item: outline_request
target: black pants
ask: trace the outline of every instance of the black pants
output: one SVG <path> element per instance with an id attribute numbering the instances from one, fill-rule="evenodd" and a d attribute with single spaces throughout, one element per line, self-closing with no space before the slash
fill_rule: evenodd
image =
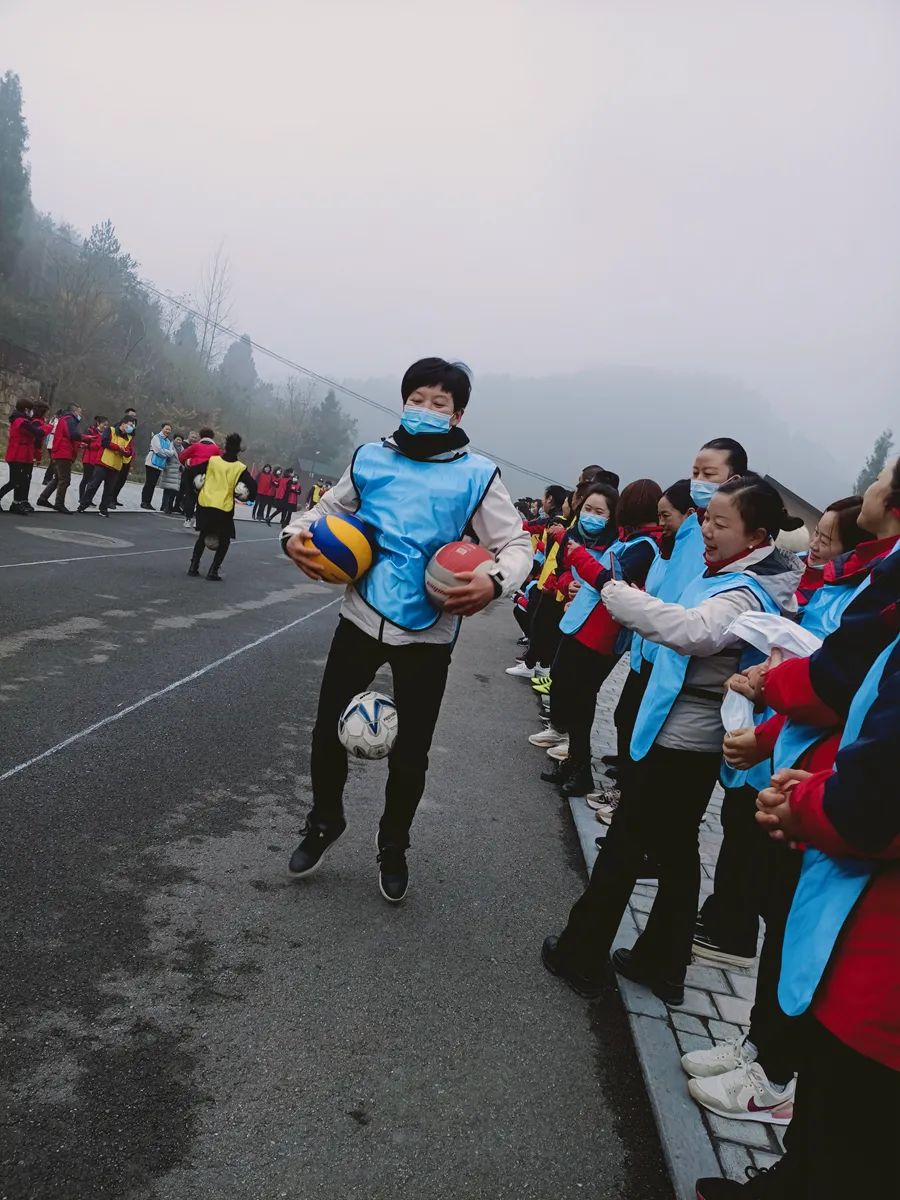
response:
<path id="1" fill-rule="evenodd" d="M 217 571 L 227 554 L 232 539 L 220 535 L 218 545 L 213 554 L 213 558 L 210 569 L 211 573 Z M 201 559 L 206 548 L 205 541 L 206 534 L 201 532 L 197 539 L 192 554 L 191 569 L 199 569 Z"/>
<path id="2" fill-rule="evenodd" d="M 559 625 L 564 609 L 564 602 L 556 600 L 555 593 L 539 592 L 532 619 L 528 652 L 525 659 L 526 665 L 533 667 L 538 664 L 549 667 L 555 659 L 562 635 L 559 630 Z"/>
<path id="3" fill-rule="evenodd" d="M 851 1195 L 881 1200 L 897 1195 L 897 1134 L 900 1129 L 900 1073 L 847 1047 L 812 1017 L 803 1019 L 802 1056 L 791 1123 L 785 1132 L 785 1168 L 789 1171 L 786 1194 L 794 1200 L 844 1200 Z"/>
<path id="4" fill-rule="evenodd" d="M 119 468 L 117 472 L 118 477 L 115 486 L 114 493 L 110 499 L 117 502 L 119 494 L 128 478 L 132 464 L 129 462 Z"/>
<path id="5" fill-rule="evenodd" d="M 727 951 L 751 958 L 755 956 L 759 932 L 759 917 L 762 911 L 766 886 L 766 872 L 771 840 L 755 819 L 757 788 L 745 787 L 725 790 L 721 821 L 724 834 L 717 861 L 713 892 L 704 903 L 701 912 L 706 931 Z"/>
<path id="6" fill-rule="evenodd" d="M 621 791 L 626 785 L 627 775 L 632 765 L 630 754 L 630 744 L 638 712 L 652 672 L 652 665 L 643 659 L 640 671 L 629 670 L 627 677 L 614 713 L 614 721 L 617 735 L 618 783 Z"/>
<path id="7" fill-rule="evenodd" d="M 347 775 L 347 755 L 338 738 L 338 720 L 352 697 L 368 688 L 378 670 L 387 663 L 392 669 L 394 698 L 398 714 L 398 735 L 390 756 L 385 806 L 380 824 L 382 842 L 408 847 L 410 827 L 425 787 L 430 748 L 445 689 L 452 649 L 450 644 L 415 643 L 391 647 L 372 638 L 351 622 L 341 617 L 332 642 L 321 685 L 316 723 L 312 739 L 311 771 L 313 795 L 312 820 L 333 825 L 341 820 L 343 791 Z"/>
<path id="8" fill-rule="evenodd" d="M 602 655 L 588 648 L 571 636 L 563 634 L 552 667 L 553 685 L 550 694 L 550 715 L 553 728 L 569 734 L 569 759 L 574 766 L 589 766 L 591 761 L 590 737 L 595 715 L 597 694 L 618 660 L 613 655 Z"/>
<path id="9" fill-rule="evenodd" d="M 175 511 L 179 497 L 179 493 L 178 489 L 164 488 L 161 503 L 161 512 L 168 514 Z"/>
<path id="10" fill-rule="evenodd" d="M 95 469 L 80 501 L 80 507 L 88 507 L 102 484 L 103 490 L 99 506 L 101 511 L 107 511 L 109 506 L 115 499 L 119 482 L 120 472 L 119 468 L 98 464 Z"/>
<path id="11" fill-rule="evenodd" d="M 578 970 L 595 977 L 606 959 L 628 902 L 645 852 L 659 860 L 659 887 L 647 925 L 634 947 L 643 965 L 658 978 L 675 983 L 682 982 L 690 959 L 700 883 L 699 826 L 718 776 L 721 754 L 673 750 L 654 745 L 644 759 L 634 765 L 625 794 L 616 812 L 585 892 L 572 908 L 566 928 L 560 938 L 560 948 Z"/>
<path id="12" fill-rule="evenodd" d="M 270 499 L 264 518 L 267 524 L 270 524 L 273 519 L 281 514 L 283 506 L 283 501 Z"/>
<path id="13" fill-rule="evenodd" d="M 159 479 L 162 473 L 161 469 L 148 465 L 145 468 L 145 482 L 142 489 L 141 498 L 141 504 L 151 505 L 154 490 Z"/>
<path id="14" fill-rule="evenodd" d="M 766 925 L 758 969 L 755 1000 L 751 1015 L 749 1037 L 758 1050 L 760 1063 L 770 1079 L 777 1084 L 787 1083 L 799 1067 L 798 1020 L 785 1015 L 779 1004 L 777 993 L 786 923 L 802 867 L 802 854 L 768 838 L 767 858 L 763 868 L 766 880 L 766 893 L 761 908 Z"/>
<path id="15" fill-rule="evenodd" d="M 262 520 L 265 509 L 268 503 L 268 497 L 257 494 L 252 513 L 253 520 Z"/>
<path id="16" fill-rule="evenodd" d="M 286 505 L 282 508 L 280 523 L 283 530 L 297 512 L 296 506 L 290 506 Z"/>
<path id="17" fill-rule="evenodd" d="M 89 484 L 95 473 L 100 467 L 95 464 L 82 463 L 82 478 L 79 487 L 79 504 L 82 504 Z"/>
<path id="18" fill-rule="evenodd" d="M 15 463 L 8 463 L 9 473 L 9 478 L 7 482 L 0 490 L 0 500 L 11 491 L 13 491 L 13 502 L 17 504 L 27 503 L 33 469 L 33 463 Z"/>

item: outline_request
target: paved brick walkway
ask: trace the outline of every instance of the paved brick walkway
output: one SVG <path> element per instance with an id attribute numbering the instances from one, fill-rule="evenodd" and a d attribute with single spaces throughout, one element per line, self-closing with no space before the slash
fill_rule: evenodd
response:
<path id="1" fill-rule="evenodd" d="M 699 1176 L 720 1174 L 743 1182 L 746 1166 L 770 1166 L 782 1150 L 780 1136 L 784 1129 L 750 1121 L 737 1121 L 721 1118 L 695 1105 L 687 1091 L 687 1078 L 679 1062 L 681 1054 L 733 1037 L 747 1028 L 755 986 L 755 965 L 751 970 L 721 969 L 697 963 L 689 967 L 684 1006 L 670 1010 L 648 990 L 618 976 L 619 983 L 678 1200 L 695 1200 L 694 1180 Z M 601 693 L 593 735 L 594 758 L 616 751 L 613 713 L 628 667 L 623 661 L 607 681 Z M 701 827 L 702 896 L 712 891 L 714 866 L 722 838 L 720 819 L 721 795 L 717 790 Z M 644 925 L 656 891 L 656 884 L 637 884 L 615 945 L 630 945 Z M 594 840 L 607 829 L 581 799 L 570 802 L 587 867 L 591 868 L 597 853 Z M 595 772 L 599 783 L 603 770 Z"/>

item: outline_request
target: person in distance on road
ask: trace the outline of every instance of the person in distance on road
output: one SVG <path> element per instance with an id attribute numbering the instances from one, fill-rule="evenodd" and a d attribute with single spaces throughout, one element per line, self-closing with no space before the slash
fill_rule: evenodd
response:
<path id="1" fill-rule="evenodd" d="M 222 453 L 221 449 L 215 441 L 214 429 L 203 426 L 196 435 L 192 431 L 189 437 L 189 443 L 179 455 L 179 460 L 186 469 L 182 478 L 182 505 L 185 517 L 184 529 L 193 529 L 197 497 L 197 493 L 193 484 L 193 475 L 189 476 L 188 469 L 206 463 L 209 459 Z"/>
<path id="2" fill-rule="evenodd" d="M 338 719 L 353 696 L 367 688 L 378 670 L 387 663 L 392 669 L 400 732 L 390 758 L 385 804 L 377 838 L 380 892 L 388 902 L 400 902 L 407 893 L 409 830 L 424 789 L 430 748 L 461 617 L 474 615 L 500 596 L 513 594 L 528 574 L 532 564 L 532 543 L 492 461 L 468 451 L 468 438 L 460 427 L 471 393 L 471 379 L 463 365 L 426 357 L 407 369 L 400 388 L 403 405 L 400 427 L 383 442 L 364 445 L 356 451 L 350 468 L 311 510 L 295 517 L 282 534 L 284 550 L 308 577 L 319 578 L 309 527 L 321 515 L 355 514 L 373 528 L 377 547 L 373 566 L 346 594 L 322 681 L 311 755 L 313 804 L 288 868 L 293 877 L 309 876 L 346 827 L 341 799 L 347 775 L 347 755 L 338 738 Z M 432 554 L 442 545 L 458 540 L 469 528 L 497 561 L 488 574 L 466 574 L 442 613 L 431 605 L 425 589 L 425 570 Z"/>
<path id="3" fill-rule="evenodd" d="M 78 512 L 85 512 L 102 484 L 103 490 L 98 511 L 105 517 L 109 517 L 109 508 L 114 505 L 123 463 L 129 462 L 134 452 L 134 424 L 130 419 L 124 418 L 114 427 L 108 426 L 101 435 L 101 449 L 100 461 L 79 501 Z"/>
<path id="4" fill-rule="evenodd" d="M 194 488 L 194 477 L 203 474 L 205 478 L 197 500 L 196 516 L 198 533 L 188 573 L 192 577 L 199 577 L 199 565 L 206 546 L 214 549 L 214 557 L 206 579 L 210 581 L 222 581 L 218 570 L 227 553 L 231 542 L 236 536 L 234 517 L 235 488 L 240 484 L 246 485 L 250 500 L 256 497 L 256 484 L 245 464 L 237 459 L 241 449 L 241 437 L 237 432 L 226 436 L 223 452 L 193 466 L 185 472 L 191 476 L 190 483 Z"/>
<path id="5" fill-rule="evenodd" d="M 46 426 L 43 419 L 48 407 L 44 401 L 23 398 L 17 402 L 9 418 L 9 431 L 5 457 L 9 470 L 9 480 L 0 491 L 0 501 L 9 491 L 13 491 L 13 501 L 9 511 L 18 515 L 28 515 L 35 511 L 28 498 L 34 465 L 39 459 Z"/>

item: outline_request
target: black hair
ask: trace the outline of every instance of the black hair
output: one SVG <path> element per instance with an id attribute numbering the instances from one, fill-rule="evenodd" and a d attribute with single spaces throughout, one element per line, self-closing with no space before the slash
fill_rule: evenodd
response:
<path id="1" fill-rule="evenodd" d="M 262 471 L 266 471 L 267 470 L 271 471 L 271 464 L 267 463 L 262 466 Z"/>
<path id="2" fill-rule="evenodd" d="M 103 421 L 108 421 L 108 419 L 105 415 L 101 414 L 94 415 L 94 423 L 97 424 Z"/>
<path id="3" fill-rule="evenodd" d="M 593 482 L 588 484 L 584 493 L 579 502 L 579 511 L 589 496 L 600 495 L 607 499 L 610 512 L 610 522 L 614 521 L 619 501 L 619 494 L 616 488 L 604 482 Z"/>
<path id="4" fill-rule="evenodd" d="M 438 357 L 430 357 L 419 360 L 411 365 L 405 373 L 401 382 L 401 395 L 404 403 L 411 394 L 421 387 L 438 387 L 452 396 L 455 412 L 464 411 L 469 401 L 471 392 L 471 380 L 469 369 L 461 362 L 452 363 Z"/>
<path id="5" fill-rule="evenodd" d="M 619 475 L 611 471 L 604 468 L 598 464 L 592 464 L 582 469 L 581 475 L 585 477 L 584 482 L 581 486 L 593 482 L 597 482 L 604 483 L 618 490 L 620 479 Z"/>
<path id="6" fill-rule="evenodd" d="M 895 461 L 890 483 L 891 487 L 886 504 L 886 508 L 891 509 L 900 509 L 900 456 Z"/>
<path id="7" fill-rule="evenodd" d="M 210 438 L 214 437 L 214 430 L 209 427 L 201 427 L 198 432 L 200 438 Z"/>
<path id="8" fill-rule="evenodd" d="M 735 440 L 730 438 L 716 438 L 704 444 L 701 449 L 725 452 L 728 457 L 728 462 L 735 475 L 742 476 L 748 476 L 748 458 L 747 453 L 743 446 Z"/>
<path id="9" fill-rule="evenodd" d="M 242 442 L 240 433 L 232 432 L 225 437 L 224 452 L 227 455 L 234 455 L 235 457 L 242 451 Z"/>
<path id="10" fill-rule="evenodd" d="M 786 511 L 782 497 L 775 487 L 757 473 L 747 473 L 720 486 L 716 494 L 733 496 L 735 504 L 747 530 L 751 531 L 761 528 L 773 539 L 781 530 L 792 531 L 801 527 L 804 523 L 801 518 L 790 516 Z"/>
<path id="11" fill-rule="evenodd" d="M 690 485 L 690 480 L 682 479 L 677 481 L 664 490 L 663 495 L 675 509 L 684 514 L 696 506 L 691 496 Z"/>
<path id="12" fill-rule="evenodd" d="M 873 535 L 859 526 L 858 521 L 862 506 L 863 500 L 861 496 L 855 495 L 834 502 L 825 508 L 826 513 L 830 512 L 836 514 L 837 536 L 843 551 L 851 550 L 865 540 L 870 539 Z"/>
<path id="13" fill-rule="evenodd" d="M 561 508 L 567 494 L 567 490 L 562 485 L 549 485 L 545 490 L 545 497 L 550 496 L 554 509 L 558 510 Z"/>
<path id="14" fill-rule="evenodd" d="M 629 483 L 621 492 L 615 512 L 616 525 L 625 529 L 634 529 L 644 525 L 656 524 L 658 517 L 657 507 L 663 491 L 657 482 L 646 477 Z"/>

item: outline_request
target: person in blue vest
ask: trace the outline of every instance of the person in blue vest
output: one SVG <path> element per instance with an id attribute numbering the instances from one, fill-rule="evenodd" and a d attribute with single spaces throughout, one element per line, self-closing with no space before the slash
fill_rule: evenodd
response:
<path id="1" fill-rule="evenodd" d="M 493 462 L 470 451 L 461 424 L 470 397 L 471 380 L 465 367 L 438 358 L 424 358 L 407 369 L 400 387 L 403 406 L 399 428 L 387 439 L 358 448 L 347 471 L 310 511 L 297 514 L 282 534 L 283 549 L 308 577 L 319 578 L 308 528 L 321 515 L 356 514 L 373 528 L 377 546 L 373 565 L 357 583 L 347 589 L 322 680 L 311 758 L 312 806 L 287 870 L 294 878 L 309 876 L 346 827 L 342 802 L 348 759 L 338 737 L 338 718 L 353 696 L 367 689 L 379 668 L 390 664 L 400 729 L 390 758 L 385 804 L 377 836 L 379 889 L 386 900 L 399 903 L 407 893 L 409 831 L 425 786 L 429 751 L 444 692 L 452 651 L 462 618 L 476 614 L 498 597 L 512 595 L 526 578 L 532 566 L 532 542 Z M 425 591 L 425 570 L 434 552 L 470 531 L 497 561 L 487 574 L 465 573 L 443 612 L 432 606 Z"/>
<path id="2" fill-rule="evenodd" d="M 611 961 L 618 972 L 651 988 L 666 1004 L 683 1003 L 685 972 L 690 959 L 700 881 L 698 829 L 719 774 L 723 733 L 720 711 L 725 683 L 749 649 L 729 629 L 735 619 L 744 612 L 795 613 L 794 591 L 803 569 L 799 561 L 777 549 L 773 541 L 787 518 L 781 495 L 760 476 L 750 475 L 722 484 L 710 498 L 703 527 L 705 571 L 685 588 L 678 603 L 667 603 L 620 580 L 605 584 L 601 599 L 617 622 L 660 645 L 632 735 L 629 788 L 615 814 L 586 892 L 574 906 L 561 936 L 544 940 L 543 964 L 584 995 L 599 995 L 606 973 L 606 959 L 646 853 L 659 863 L 659 889 L 644 932 L 632 948 L 617 948 Z"/>
<path id="3" fill-rule="evenodd" d="M 900 640 L 896 633 L 870 667 L 850 707 L 834 768 L 815 773 L 784 768 L 758 796 L 758 819 L 774 838 L 805 845 L 803 870 L 788 920 L 779 984 L 779 1002 L 796 1021 L 800 1058 L 792 1123 L 785 1134 L 785 1156 L 765 1172 L 754 1172 L 746 1184 L 715 1178 L 699 1179 L 696 1184 L 698 1200 L 841 1200 L 850 1195 L 885 1197 L 897 1194 L 897 1132 L 900 1127 L 900 793 L 897 786 L 900 758 Z M 900 593 L 895 587 L 893 604 L 895 625 Z"/>
<path id="4" fill-rule="evenodd" d="M 609 579 L 620 578 L 641 589 L 659 552 L 658 543 L 661 533 L 657 522 L 657 505 L 663 491 L 654 480 L 640 479 L 628 484 L 616 501 L 607 499 L 611 489 L 602 484 L 591 484 L 579 516 L 580 528 L 589 520 L 596 536 L 602 536 L 607 528 L 614 528 L 618 537 L 607 545 L 581 545 L 560 535 L 562 570 L 559 587 L 571 597 L 559 627 L 563 635 L 553 666 L 554 685 L 551 694 L 551 726 L 568 734 L 569 754 L 555 774 L 541 776 L 559 785 L 563 796 L 584 796 L 594 791 L 590 740 L 599 690 L 620 657 L 619 643 L 622 631 L 600 600 L 600 590 Z"/>

